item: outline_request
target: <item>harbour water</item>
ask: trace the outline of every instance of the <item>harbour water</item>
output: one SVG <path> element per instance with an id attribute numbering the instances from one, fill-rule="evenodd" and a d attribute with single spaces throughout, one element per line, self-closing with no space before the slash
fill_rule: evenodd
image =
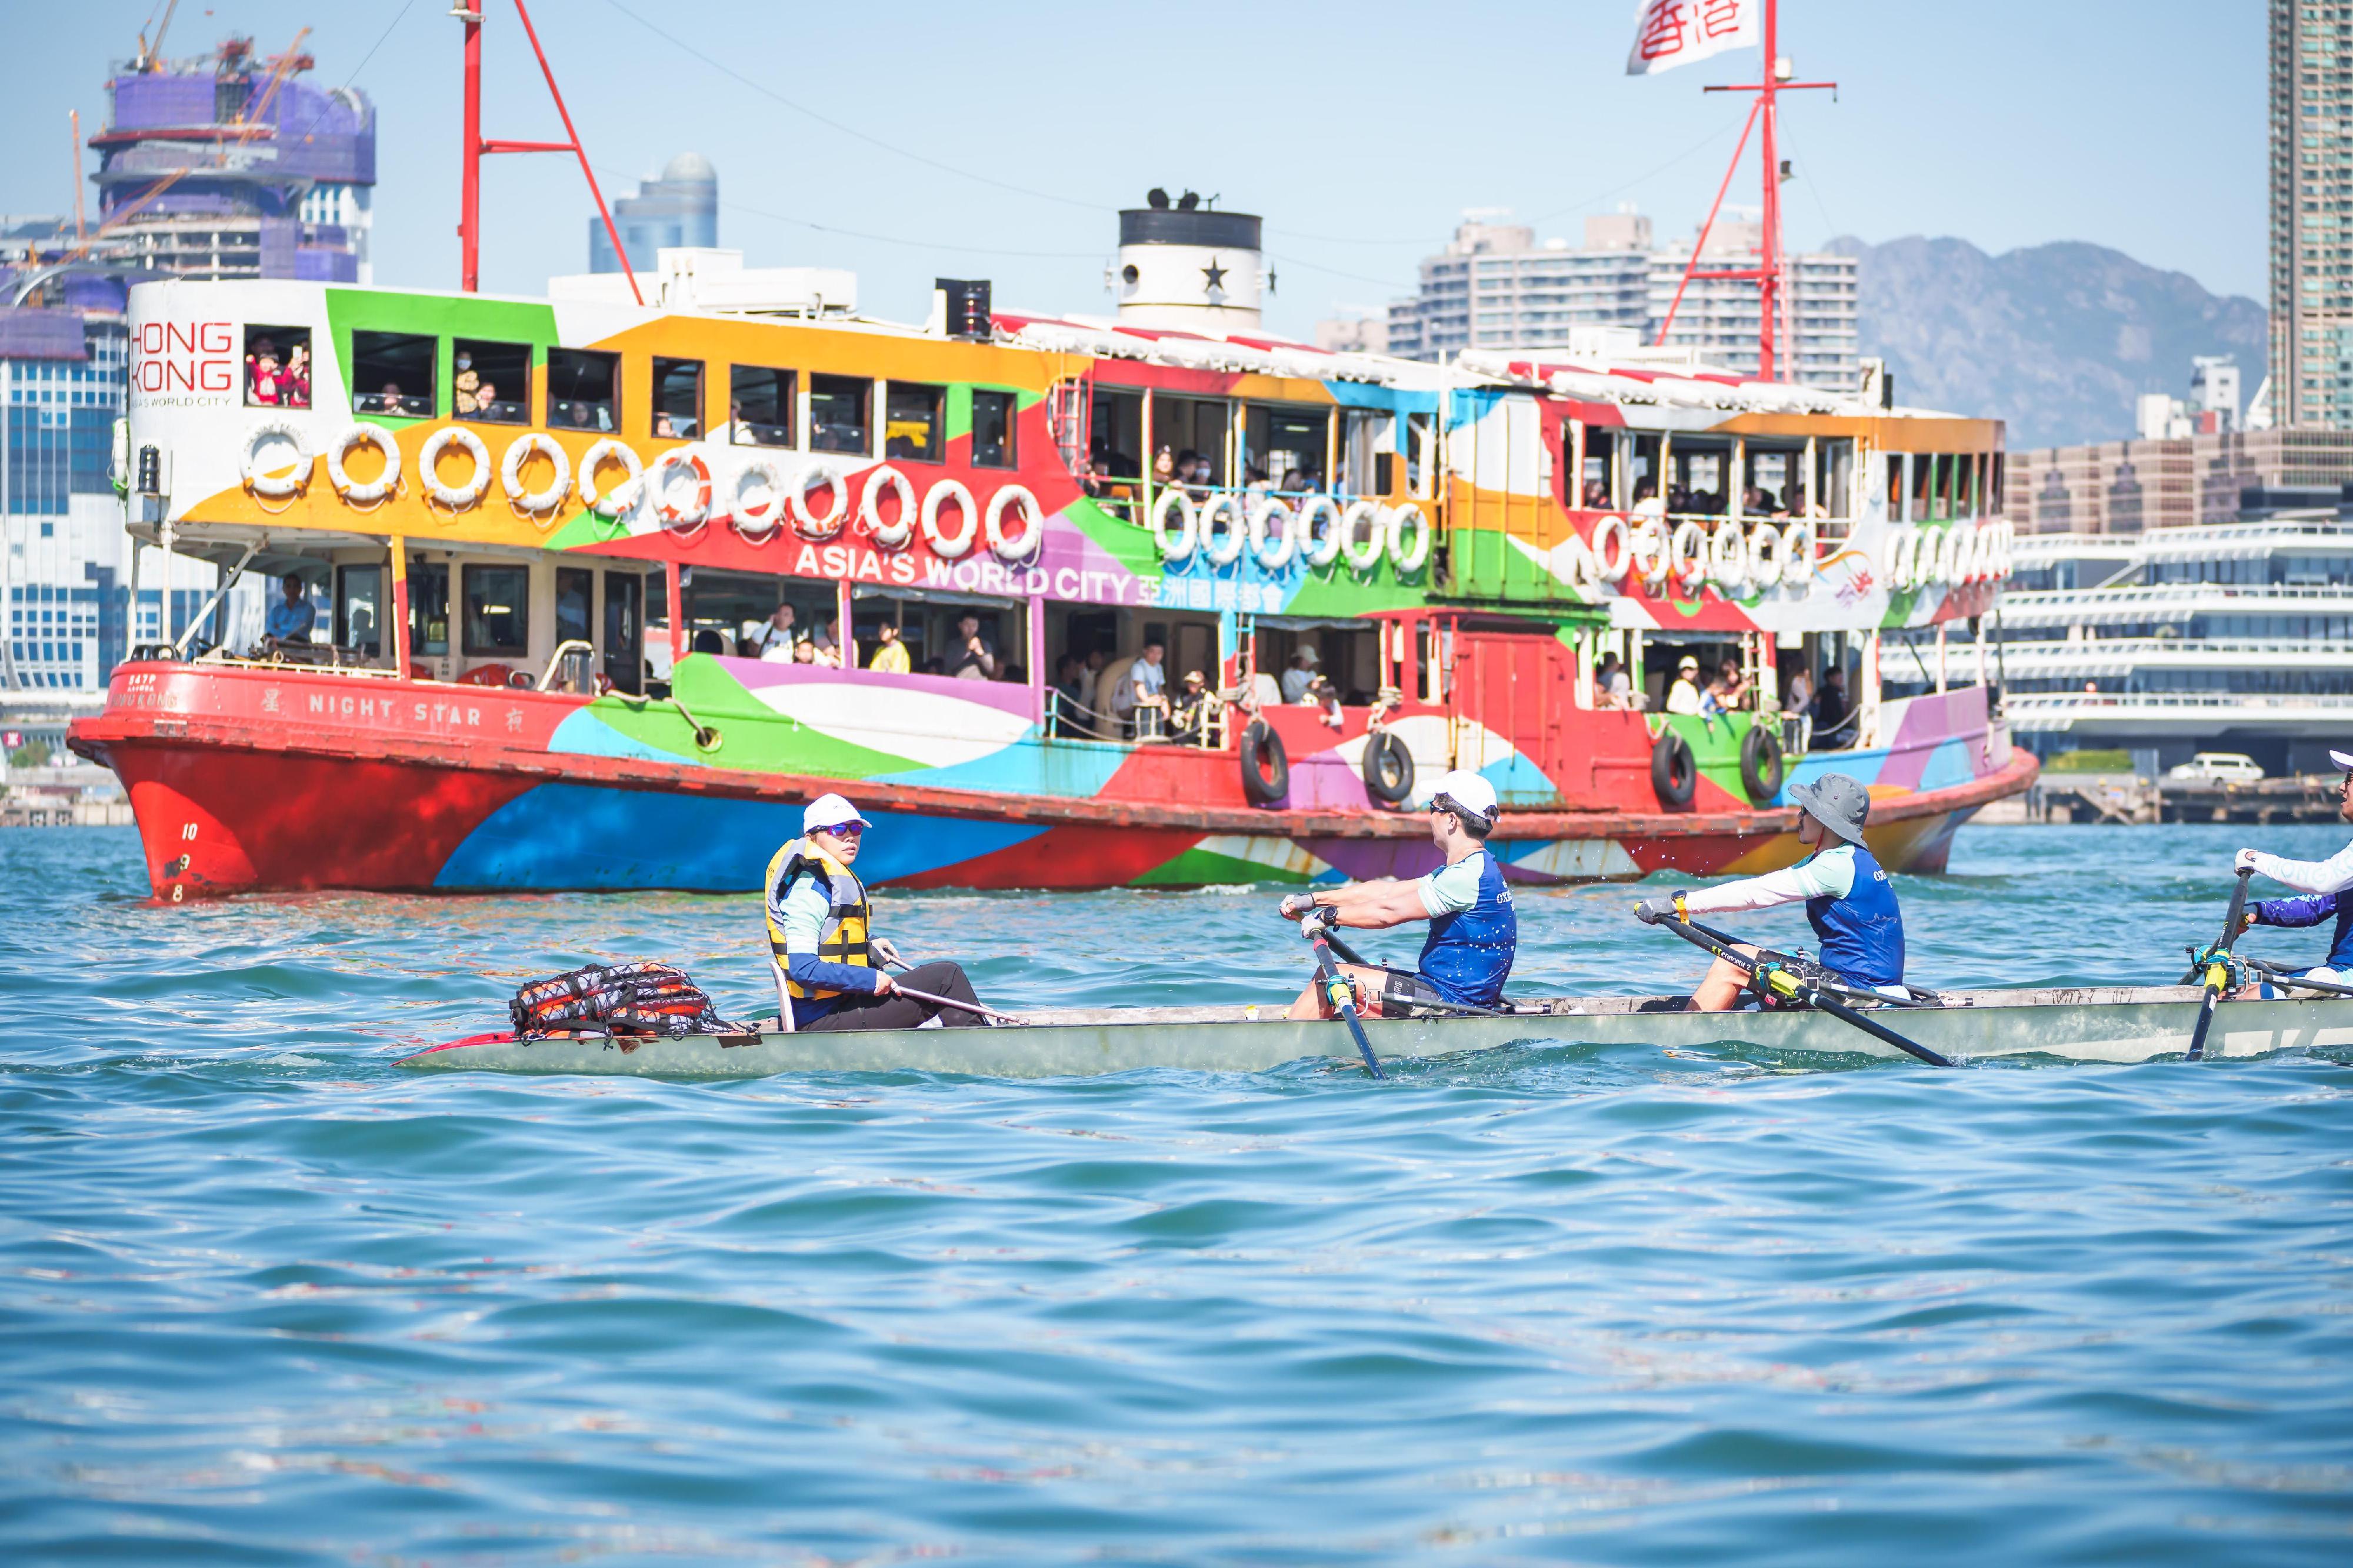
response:
<path id="1" fill-rule="evenodd" d="M 707 1085 L 400 1074 L 398 1046 L 493 1027 L 520 980 L 599 957 L 668 957 L 744 1013 L 769 998 L 751 899 L 604 896 L 447 900 L 318 895 L 170 910 L 144 902 L 133 835 L 91 829 L 0 833 L 0 1559 L 24 1563 L 2344 1563 L 2353 1539 L 2353 1054 L 2131 1068 L 2014 1067 L 1947 1073 L 1859 1059 L 1796 1070 L 1736 1056 L 1556 1046 L 1409 1066 L 1386 1085 L 1338 1068 L 1031 1083 L 887 1074 Z M 1929 984 L 2169 981 L 2218 924 L 2238 827 L 1968 828 L 1947 879 L 1903 879 L 1916 979 Z M 1265 889 L 1175 895 L 883 897 L 883 925 L 912 956 L 960 955 L 997 1005 L 1272 999 L 1297 988 L 1306 966 Z M 1698 956 L 1632 921 L 1623 887 L 1523 895 L 1522 991 L 1688 984 Z M 2343 831 L 2299 826 L 2264 840 L 2326 855 Z M 2260 955 L 2316 952 L 2320 933 L 2260 932 Z"/>

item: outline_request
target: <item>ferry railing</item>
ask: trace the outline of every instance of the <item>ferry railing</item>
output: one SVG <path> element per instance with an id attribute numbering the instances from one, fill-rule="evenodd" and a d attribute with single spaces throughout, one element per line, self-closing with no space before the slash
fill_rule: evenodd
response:
<path id="1" fill-rule="evenodd" d="M 1186 743 L 1205 750 L 1226 750 L 1229 710 L 1236 705 L 1220 693 L 1206 694 L 1196 721 L 1183 721 L 1186 710 L 1142 704 L 1126 716 L 1101 712 L 1057 690 L 1050 692 L 1047 733 L 1050 738 L 1159 744 Z"/>

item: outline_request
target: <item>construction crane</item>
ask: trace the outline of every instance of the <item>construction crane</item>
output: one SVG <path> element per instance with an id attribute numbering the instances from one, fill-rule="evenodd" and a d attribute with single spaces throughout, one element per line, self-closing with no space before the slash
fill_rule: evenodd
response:
<path id="1" fill-rule="evenodd" d="M 164 36 L 170 26 L 179 0 L 168 0 L 164 10 L 162 23 L 156 28 L 153 39 L 151 44 L 144 26 L 141 29 L 138 53 L 132 64 L 136 74 L 152 74 L 162 69 L 161 52 Z M 151 9 L 150 21 L 153 20 L 153 13 Z"/>

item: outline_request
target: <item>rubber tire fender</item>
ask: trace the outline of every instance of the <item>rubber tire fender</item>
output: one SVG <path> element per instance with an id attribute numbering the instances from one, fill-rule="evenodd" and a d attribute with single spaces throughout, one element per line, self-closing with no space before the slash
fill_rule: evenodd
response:
<path id="1" fill-rule="evenodd" d="M 1662 805 L 1669 809 L 1687 808 L 1695 797 L 1698 770 L 1689 743 L 1672 729 L 1663 731 L 1653 744 L 1651 773 L 1655 794 Z"/>
<path id="2" fill-rule="evenodd" d="M 1281 736 L 1261 719 L 1253 719 L 1243 732 L 1240 755 L 1241 779 L 1245 796 L 1255 805 L 1272 805 L 1288 796 L 1288 755 Z"/>
<path id="3" fill-rule="evenodd" d="M 1786 773 L 1785 756 L 1778 734 L 1761 721 L 1752 726 L 1743 741 L 1741 751 L 1741 777 L 1750 801 L 1760 807 L 1769 804 L 1779 793 Z"/>
<path id="4" fill-rule="evenodd" d="M 1416 767 L 1409 751 L 1396 734 L 1381 730 L 1369 736 L 1362 758 L 1361 774 L 1367 793 L 1377 803 L 1392 806 L 1401 805 L 1411 796 L 1416 780 Z"/>

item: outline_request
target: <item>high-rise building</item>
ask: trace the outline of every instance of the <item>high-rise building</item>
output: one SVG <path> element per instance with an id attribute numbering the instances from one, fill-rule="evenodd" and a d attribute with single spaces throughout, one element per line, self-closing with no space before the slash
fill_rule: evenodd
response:
<path id="1" fill-rule="evenodd" d="M 617 197 L 609 204 L 614 224 L 629 256 L 632 269 L 642 273 L 655 269 L 657 253 L 663 248 L 712 248 L 718 246 L 718 184 L 715 169 L 705 156 L 689 151 L 671 159 L 659 177 L 642 181 L 638 195 Z M 600 217 L 588 218 L 588 265 L 591 273 L 618 273 L 623 269 Z"/>
<path id="2" fill-rule="evenodd" d="M 2271 338 L 2271 415 L 2279 426 L 2353 428 L 2353 5 L 2344 0 L 2270 0 Z"/>

